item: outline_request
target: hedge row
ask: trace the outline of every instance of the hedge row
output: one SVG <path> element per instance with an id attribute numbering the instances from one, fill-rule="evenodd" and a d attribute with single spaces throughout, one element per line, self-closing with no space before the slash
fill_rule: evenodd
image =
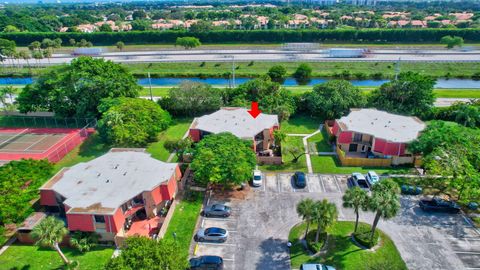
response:
<path id="1" fill-rule="evenodd" d="M 348 29 L 320 30 L 305 29 L 301 30 L 225 30 L 196 33 L 184 31 L 141 31 L 119 32 L 72 33 L 46 32 L 38 32 L 0 33 L 0 38 L 13 40 L 20 46 L 25 46 L 34 41 L 39 41 L 45 38 L 61 38 L 65 44 L 68 44 L 68 40 L 72 38 L 76 40 L 85 39 L 97 45 L 112 45 L 119 41 L 129 44 L 174 43 L 177 37 L 190 36 L 198 37 L 204 43 L 252 43 L 313 42 L 332 41 L 355 42 L 438 42 L 443 36 L 448 35 L 462 36 L 468 42 L 480 41 L 480 29 L 366 29 L 356 30 Z"/>

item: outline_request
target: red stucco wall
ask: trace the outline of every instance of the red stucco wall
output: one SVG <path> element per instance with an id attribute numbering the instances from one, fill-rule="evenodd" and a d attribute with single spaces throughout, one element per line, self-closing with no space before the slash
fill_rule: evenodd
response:
<path id="1" fill-rule="evenodd" d="M 163 184 L 160 186 L 161 190 L 162 198 L 165 200 L 171 200 L 174 196 L 177 189 L 177 181 L 173 175 L 172 177 L 168 182 L 167 184 Z"/>
<path id="2" fill-rule="evenodd" d="M 93 216 L 94 215 L 86 214 L 68 214 L 66 215 L 67 219 L 68 229 L 72 231 L 77 231 L 75 230 L 84 231 L 94 231 Z"/>
<path id="3" fill-rule="evenodd" d="M 383 154 L 388 155 L 395 156 L 402 155 L 401 150 L 402 147 L 401 146 L 402 144 L 400 143 L 388 142 L 385 147 Z"/>
<path id="4" fill-rule="evenodd" d="M 200 130 L 196 129 L 190 129 L 189 131 L 189 135 L 195 143 L 196 142 L 200 141 Z"/>
<path id="5" fill-rule="evenodd" d="M 40 190 L 40 204 L 46 206 L 56 206 L 57 204 L 55 196 L 55 191 L 51 190 Z"/>
<path id="6" fill-rule="evenodd" d="M 125 220 L 125 218 L 122 212 L 121 208 L 118 208 L 114 215 L 105 216 L 106 220 L 106 227 L 108 232 L 116 233 L 120 231 L 124 224 Z M 111 221 L 111 226 L 109 225 Z M 111 229 L 111 231 L 110 231 L 110 226 L 111 227 Z"/>
<path id="7" fill-rule="evenodd" d="M 161 186 L 159 186 L 157 187 L 151 191 L 151 195 L 153 199 L 155 205 L 156 205 L 162 202 L 163 198 L 161 188 Z"/>
<path id="8" fill-rule="evenodd" d="M 374 144 L 374 148 L 373 151 L 376 152 L 383 153 L 386 143 L 386 141 L 382 139 L 375 138 Z"/>
<path id="9" fill-rule="evenodd" d="M 348 131 L 343 132 L 339 133 L 337 141 L 337 143 L 342 144 L 347 144 L 352 142 L 352 132 Z"/>
<path id="10" fill-rule="evenodd" d="M 339 126 L 337 122 L 338 121 L 335 121 L 333 126 L 332 129 L 332 135 L 333 133 L 335 137 L 336 136 L 338 135 L 337 133 L 339 130 Z"/>

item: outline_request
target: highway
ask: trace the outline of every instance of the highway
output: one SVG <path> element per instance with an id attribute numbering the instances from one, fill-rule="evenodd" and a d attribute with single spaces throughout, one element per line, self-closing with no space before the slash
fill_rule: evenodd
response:
<path id="1" fill-rule="evenodd" d="M 165 62 L 229 62 L 233 60 L 243 62 L 254 61 L 290 62 L 341 61 L 353 62 L 358 61 L 388 62 L 400 60 L 404 62 L 480 62 L 480 50 L 465 51 L 451 50 L 373 50 L 363 58 L 335 58 L 329 57 L 328 52 L 323 50 L 300 51 L 259 49 L 260 50 L 166 50 L 144 51 L 118 52 L 107 52 L 95 57 L 100 57 L 120 63 L 142 63 Z M 47 65 L 55 65 L 68 63 L 76 57 L 66 54 L 55 54 L 49 59 L 43 59 L 39 60 L 29 59 L 30 64 Z M 19 64 L 23 65 L 27 64 L 25 60 L 15 60 L 15 65 Z M 1 64 L 5 65 L 11 65 L 11 61 L 9 59 Z"/>

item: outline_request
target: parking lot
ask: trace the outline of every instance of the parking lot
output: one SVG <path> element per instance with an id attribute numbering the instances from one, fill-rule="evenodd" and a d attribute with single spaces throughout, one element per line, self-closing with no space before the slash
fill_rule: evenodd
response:
<path id="1" fill-rule="evenodd" d="M 220 200 L 210 199 L 209 204 L 218 203 L 224 203 L 232 207 L 232 215 L 227 218 L 202 218 L 201 227 L 220 227 L 229 230 L 229 239 L 224 243 L 199 243 L 196 256 L 207 255 L 217 255 L 224 258 L 225 269 L 247 270 L 254 269 L 290 269 L 288 250 L 286 245 L 290 228 L 301 221 L 296 212 L 295 207 L 298 201 L 307 197 L 317 200 L 326 199 L 337 204 L 340 220 L 354 220 L 353 210 L 342 208 L 342 194 L 348 188 L 346 175 L 329 175 L 307 174 L 307 187 L 303 189 L 296 189 L 292 183 L 291 178 L 292 174 L 286 173 L 266 173 L 264 177 L 264 182 L 261 187 L 253 189 L 245 200 Z M 379 222 L 379 228 L 388 234 L 394 241 L 409 269 L 480 269 L 480 235 L 464 220 L 462 215 L 455 215 L 423 212 L 417 205 L 419 197 L 401 196 L 402 209 L 398 216 L 391 220 Z M 368 223 L 372 222 L 374 215 L 370 212 L 360 214 L 361 220 Z"/>

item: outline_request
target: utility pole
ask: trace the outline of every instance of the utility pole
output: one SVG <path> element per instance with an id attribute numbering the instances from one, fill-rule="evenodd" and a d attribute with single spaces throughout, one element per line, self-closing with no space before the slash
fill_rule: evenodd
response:
<path id="1" fill-rule="evenodd" d="M 395 65 L 395 80 L 399 79 L 398 78 L 398 76 L 400 72 L 400 63 L 401 59 L 399 56 L 399 58 Z"/>
<path id="2" fill-rule="evenodd" d="M 148 75 L 149 86 L 150 98 L 152 102 L 153 100 L 152 87 L 151 83 L 151 79 L 150 72 L 147 73 Z"/>
<path id="3" fill-rule="evenodd" d="M 232 84 L 233 88 L 237 87 L 235 85 L 235 66 L 234 55 L 230 56 L 232 57 Z"/>

